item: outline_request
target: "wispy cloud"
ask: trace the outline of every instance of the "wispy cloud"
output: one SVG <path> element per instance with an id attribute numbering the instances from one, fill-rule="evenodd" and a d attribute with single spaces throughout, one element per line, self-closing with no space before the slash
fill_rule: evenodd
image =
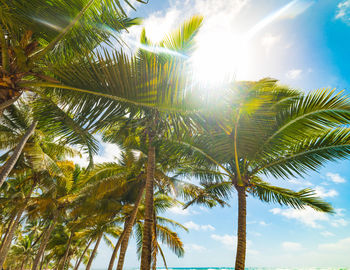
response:
<path id="1" fill-rule="evenodd" d="M 286 77 L 290 79 L 294 79 L 292 80 L 299 79 L 301 77 L 302 71 L 301 69 L 291 69 L 293 70 L 289 70 L 286 74 Z"/>
<path id="2" fill-rule="evenodd" d="M 335 183 L 345 183 L 346 181 L 346 179 L 342 177 L 337 173 L 334 173 L 328 172 L 326 175 L 329 180 Z"/>
<path id="3" fill-rule="evenodd" d="M 182 215 L 186 215 L 184 216 L 190 215 L 190 210 L 188 208 L 184 209 L 180 206 L 175 206 L 171 208 L 170 207 L 169 212 L 173 213 L 171 214 Z"/>
<path id="4" fill-rule="evenodd" d="M 326 222 L 334 227 L 343 227 L 348 225 L 349 223 L 344 217 L 343 209 L 335 209 L 336 214 L 332 215 L 328 215 L 324 213 L 313 210 L 312 208 L 307 206 L 305 209 L 296 209 L 290 208 L 286 209 L 278 208 L 274 208 L 270 210 L 273 214 L 278 215 L 284 216 L 288 219 L 292 219 L 297 220 L 303 224 L 310 227 L 315 228 L 322 228 L 321 222 Z"/>
<path id="5" fill-rule="evenodd" d="M 330 197 L 334 197 L 339 195 L 337 191 L 334 189 L 326 190 L 324 187 L 320 186 L 315 186 L 314 189 L 316 193 L 316 195 L 322 198 Z"/>
<path id="6" fill-rule="evenodd" d="M 335 234 L 331 232 L 327 231 L 323 231 L 322 233 L 321 231 L 321 235 L 325 237 L 328 237 L 335 236 Z"/>
<path id="7" fill-rule="evenodd" d="M 348 251 L 347 255 L 348 254 L 350 254 L 350 237 L 349 237 L 339 240 L 340 241 L 333 243 L 321 244 L 317 247 L 321 250 L 332 252 L 344 252 Z"/>
<path id="8" fill-rule="evenodd" d="M 289 209 L 274 208 L 269 211 L 276 215 L 281 215 L 289 219 L 294 219 L 308 226 L 315 228 L 319 228 L 322 226 L 317 222 L 324 221 L 328 221 L 329 217 L 324 213 L 318 212 L 309 207 L 300 210 L 296 209 L 288 208 Z"/>
<path id="9" fill-rule="evenodd" d="M 223 244 L 226 248 L 230 249 L 234 249 L 237 243 L 237 238 L 236 236 L 227 234 L 223 235 L 212 234 L 211 237 L 213 239 Z"/>
<path id="10" fill-rule="evenodd" d="M 335 16 L 335 19 L 339 19 L 348 24 L 350 24 L 350 0 L 345 0 L 347 1 L 343 1 L 338 4 Z"/>
<path id="11" fill-rule="evenodd" d="M 312 183 L 309 181 L 307 181 L 303 179 L 302 180 L 296 179 L 289 179 L 288 181 L 290 184 L 304 186 L 312 186 Z"/>
<path id="12" fill-rule="evenodd" d="M 191 230 L 195 230 L 197 231 L 201 230 L 206 231 L 213 231 L 216 229 L 211 225 L 209 224 L 205 225 L 201 225 L 197 224 L 194 222 L 193 221 L 189 221 L 189 222 L 184 223 L 184 226 Z"/>
<path id="13" fill-rule="evenodd" d="M 186 244 L 185 243 L 184 248 L 186 252 L 194 252 L 192 251 L 198 252 L 205 251 L 206 249 L 205 247 L 197 244 L 195 244 L 191 243 L 193 244 Z"/>

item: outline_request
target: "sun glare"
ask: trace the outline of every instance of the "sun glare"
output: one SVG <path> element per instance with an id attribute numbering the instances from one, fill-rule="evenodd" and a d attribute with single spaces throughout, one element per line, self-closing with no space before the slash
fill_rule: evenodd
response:
<path id="1" fill-rule="evenodd" d="M 190 60 L 192 69 L 196 80 L 208 85 L 217 85 L 233 79 L 241 78 L 246 71 L 249 60 L 249 56 L 250 46 L 243 37 L 236 36 L 231 33 L 217 32 L 217 33 L 204 36 L 200 36 L 197 42 L 197 48 Z"/>

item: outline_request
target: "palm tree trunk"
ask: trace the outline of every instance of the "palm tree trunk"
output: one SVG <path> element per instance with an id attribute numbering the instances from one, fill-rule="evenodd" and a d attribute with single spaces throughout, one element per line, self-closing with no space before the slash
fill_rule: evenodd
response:
<path id="1" fill-rule="evenodd" d="M 154 211 L 153 216 L 153 239 L 152 243 L 153 247 L 152 254 L 153 259 L 152 266 L 152 270 L 156 270 L 157 265 L 157 261 L 158 245 L 157 238 L 156 227 L 157 225 L 156 214 Z"/>
<path id="2" fill-rule="evenodd" d="M 45 252 L 44 252 L 41 259 L 40 268 L 38 269 L 42 270 L 43 266 L 44 266 L 45 258 Z"/>
<path id="3" fill-rule="evenodd" d="M 152 239 L 153 225 L 153 187 L 155 168 L 155 148 L 153 145 L 153 139 L 154 135 L 149 132 L 148 137 L 149 138 L 148 145 L 148 156 L 147 171 L 146 184 L 145 207 L 145 216 L 143 232 L 143 237 L 141 259 L 141 263 L 140 270 L 150 270 L 151 266 Z"/>
<path id="4" fill-rule="evenodd" d="M 66 250 L 64 255 L 64 259 L 63 260 L 62 265 L 59 269 L 63 270 L 65 266 L 68 256 L 72 240 L 74 233 L 71 231 L 67 245 Z"/>
<path id="5" fill-rule="evenodd" d="M 2 267 L 4 263 L 7 256 L 7 254 L 10 249 L 14 234 L 20 222 L 23 213 L 26 208 L 26 206 L 33 191 L 35 187 L 35 184 L 33 184 L 29 192 L 26 196 L 25 198 L 24 205 L 20 208 L 14 221 L 11 227 L 9 228 L 8 233 L 4 239 L 1 245 L 0 258 L 0 267 Z M 9 226 L 11 225 L 10 223 Z"/>
<path id="6" fill-rule="evenodd" d="M 82 254 L 78 260 L 74 268 L 74 270 L 77 270 L 79 267 L 87 251 L 91 244 L 93 239 L 90 239 L 90 240 L 87 245 Z"/>
<path id="7" fill-rule="evenodd" d="M 16 163 L 25 145 L 30 137 L 33 133 L 36 127 L 38 121 L 34 121 L 30 126 L 23 136 L 18 144 L 15 149 L 13 154 L 12 155 L 6 162 L 3 166 L 1 170 L 0 177 L 0 187 L 2 186 L 9 174 L 12 170 Z"/>
<path id="8" fill-rule="evenodd" d="M 0 252 L 1 254 L 2 247 L 5 240 L 10 230 L 13 225 L 13 224 L 15 221 L 15 219 L 17 215 L 17 213 L 13 212 L 15 213 L 12 213 L 10 218 L 8 222 L 7 221 L 7 225 L 5 233 L 3 235 L 0 247 Z"/>
<path id="9" fill-rule="evenodd" d="M 10 71 L 9 62 L 8 44 L 7 43 L 5 32 L 3 29 L 4 28 L 0 26 L 0 42 L 2 51 L 1 56 L 2 54 L 2 66 L 3 70 L 7 73 Z"/>
<path id="10" fill-rule="evenodd" d="M 237 243 L 237 249 L 235 267 L 236 270 L 244 270 L 245 266 L 246 246 L 246 196 L 245 187 L 243 186 L 236 186 L 236 187 L 238 194 L 238 222 Z"/>
<path id="11" fill-rule="evenodd" d="M 121 244 L 121 248 L 119 256 L 117 270 L 122 270 L 127 249 L 128 245 L 128 243 L 133 226 L 136 220 L 137 215 L 139 206 L 141 202 L 145 187 L 144 185 L 143 185 L 140 190 L 137 198 L 135 202 L 134 207 L 130 215 L 130 216 L 125 224 L 124 229 L 125 235 L 124 233 L 123 238 Z M 107 270 L 112 270 L 113 264 L 112 267 Z"/>
<path id="12" fill-rule="evenodd" d="M 56 224 L 57 220 L 57 215 L 55 214 L 53 219 L 44 236 L 41 242 L 36 256 L 33 263 L 32 270 L 37 270 L 41 259 L 45 251 L 46 246 L 48 242 L 52 232 Z"/>
<path id="13" fill-rule="evenodd" d="M 22 207 L 17 214 L 17 215 L 14 222 L 9 230 L 9 231 L 4 240 L 1 246 L 0 259 L 0 267 L 2 267 L 4 263 L 7 256 L 9 250 L 11 246 L 11 242 L 12 242 L 14 234 L 20 222 L 21 217 L 25 208 L 23 207 Z"/>
<path id="14" fill-rule="evenodd" d="M 108 270 L 113 270 L 114 261 L 115 261 L 119 247 L 120 247 L 125 234 L 125 230 L 123 230 L 123 231 L 118 239 L 117 243 L 113 251 L 110 261 L 109 265 Z M 124 224 L 124 228 L 126 227 L 127 219 Z"/>
<path id="15" fill-rule="evenodd" d="M 95 246 L 93 250 L 93 252 L 92 252 L 87 265 L 86 270 L 90 270 L 92 263 L 96 253 L 101 240 L 103 235 L 103 233 L 101 233 L 98 238 L 96 242 Z"/>

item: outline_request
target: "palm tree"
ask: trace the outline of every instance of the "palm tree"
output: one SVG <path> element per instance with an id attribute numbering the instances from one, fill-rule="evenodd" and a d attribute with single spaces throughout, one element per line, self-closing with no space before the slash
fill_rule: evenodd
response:
<path id="1" fill-rule="evenodd" d="M 23 270 L 27 268 L 27 266 L 31 264 L 34 258 L 35 251 L 33 245 L 34 240 L 32 235 L 25 235 L 19 237 L 14 245 L 12 246 L 7 263 L 9 265 L 17 267 L 17 269 Z"/>
<path id="2" fill-rule="evenodd" d="M 118 38 L 118 33 L 123 29 L 138 22 L 127 18 L 119 0 L 96 1 L 92 0 L 76 0 L 68 2 L 56 1 L 49 3 L 44 3 L 39 0 L 29 1 L 20 1 L 16 0 L 9 2 L 0 2 L 0 9 L 1 16 L 0 23 L 0 42 L 1 46 L 0 63 L 0 85 L 1 89 L 0 106 L 1 111 L 13 104 L 22 93 L 31 89 L 26 88 L 34 81 L 55 81 L 46 71 L 52 60 L 69 61 L 77 54 L 83 55 L 93 50 L 103 42 L 108 42 L 110 38 Z"/>
<path id="3" fill-rule="evenodd" d="M 146 213 L 144 229 L 143 246 L 141 260 L 141 269 L 149 270 L 151 263 L 153 208 L 153 183 L 156 159 L 155 145 L 159 139 L 177 130 L 179 126 L 185 126 L 190 122 L 179 114 L 192 106 L 190 100 L 186 105 L 184 97 L 191 94 L 188 74 L 184 72 L 186 59 L 193 48 L 195 36 L 202 22 L 202 17 L 195 16 L 158 44 L 151 44 L 143 31 L 141 38 L 142 47 L 136 56 L 130 57 L 121 52 L 98 52 L 71 65 L 58 64 L 52 68 L 56 79 L 62 83 L 38 83 L 34 86 L 55 88 L 55 93 L 61 100 L 68 97 L 72 107 L 74 102 L 80 113 L 97 122 L 96 128 L 109 126 L 119 120 L 121 116 L 126 115 L 137 122 L 143 136 L 144 143 L 148 146 L 147 153 L 147 176 L 145 185 L 146 195 Z M 95 95 L 101 101 L 91 114 L 91 95 Z M 74 99 L 71 91 L 66 91 L 73 88 L 78 92 L 74 92 Z M 152 53 L 147 51 L 147 49 L 158 52 Z M 79 70 L 78 74 L 71 70 Z M 85 107 L 85 103 L 90 105 Z"/>
<path id="4" fill-rule="evenodd" d="M 0 23 L 0 114 L 11 105 L 17 101 L 24 91 L 35 93 L 34 97 L 46 95 L 43 88 L 33 87 L 33 83 L 44 82 L 59 82 L 52 77 L 54 76 L 48 67 L 57 62 L 66 63 L 77 62 L 76 56 L 83 56 L 92 51 L 102 44 L 110 44 L 110 38 L 118 39 L 120 31 L 132 25 L 139 23 L 137 19 L 132 20 L 127 18 L 119 0 L 108 0 L 104 1 L 90 0 L 76 0 L 68 2 L 56 1 L 44 4 L 40 0 L 30 1 L 22 1 L 16 0 L 9 3 L 1 2 L 0 7 L 1 16 Z M 23 134 L 12 155 L 3 166 L 0 175 L 0 187 L 6 179 L 19 157 L 27 141 L 33 133 L 38 123 L 36 118 Z"/>
<path id="5" fill-rule="evenodd" d="M 274 186 L 263 180 L 262 176 L 268 176 L 284 178 L 297 175 L 301 176 L 310 170 L 315 171 L 326 162 L 344 158 L 350 154 L 349 129 L 343 125 L 349 125 L 350 115 L 350 103 L 348 98 L 327 90 L 321 90 L 306 94 L 280 86 L 274 80 L 267 79 L 257 82 L 244 82 L 235 84 L 225 92 L 225 99 L 220 99 L 220 108 L 216 111 L 214 105 L 211 111 L 199 118 L 205 132 L 201 134 L 190 136 L 185 135 L 178 139 L 178 145 L 174 147 L 174 140 L 169 145 L 178 155 L 193 160 L 193 174 L 199 176 L 205 181 L 210 181 L 220 173 L 238 193 L 238 235 L 235 269 L 244 269 L 246 248 L 246 196 L 249 194 L 265 202 L 273 202 L 299 209 L 309 206 L 318 211 L 332 212 L 331 206 L 315 196 L 315 192 L 309 189 L 304 189 L 298 192 Z M 204 170 L 210 170 L 209 177 Z M 215 174 L 210 173 L 216 170 Z"/>
<path id="6" fill-rule="evenodd" d="M 153 217 L 154 215 L 152 246 L 152 269 L 156 269 L 157 261 L 157 256 L 159 252 L 163 260 L 164 265 L 167 266 L 166 260 L 162 249 L 160 245 L 160 242 L 168 246 L 178 257 L 182 257 L 184 254 L 184 249 L 183 244 L 180 238 L 177 233 L 170 228 L 171 227 L 188 231 L 186 227 L 179 223 L 171 219 L 160 216 L 160 214 L 166 212 L 170 208 L 175 206 L 179 204 L 177 200 L 168 195 L 161 192 L 157 192 L 154 197 L 154 210 Z M 138 218 L 136 222 L 135 230 L 135 234 L 137 246 L 137 252 L 139 256 L 142 254 L 143 242 L 143 227 L 145 223 L 144 219 L 145 217 L 145 203 L 140 208 L 140 213 Z M 124 257 L 120 257 L 119 260 L 117 270 L 123 269 Z"/>
<path id="7" fill-rule="evenodd" d="M 58 222 L 59 222 L 66 218 L 68 214 L 68 210 L 72 207 L 72 203 L 77 197 L 81 187 L 82 180 L 79 176 L 80 168 L 70 161 L 58 161 L 57 164 L 61 170 L 61 174 L 53 174 L 46 178 L 46 182 L 42 184 L 43 193 L 39 196 L 32 200 L 32 202 L 28 210 L 34 219 L 37 216 L 41 216 L 48 222 L 43 237 L 40 242 L 39 248 L 33 263 L 32 270 L 37 270 L 38 268 L 50 239 L 50 237 Z"/>

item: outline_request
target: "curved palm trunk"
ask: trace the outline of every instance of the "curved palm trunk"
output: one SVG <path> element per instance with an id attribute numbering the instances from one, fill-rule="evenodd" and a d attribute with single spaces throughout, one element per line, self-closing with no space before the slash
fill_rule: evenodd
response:
<path id="1" fill-rule="evenodd" d="M 138 209 L 141 202 L 143 193 L 146 186 L 142 186 L 134 205 L 134 207 L 132 211 L 130 216 L 125 225 L 123 238 L 121 244 L 121 248 L 119 256 L 117 270 L 122 270 L 123 268 L 124 261 L 128 245 L 128 243 L 133 226 L 136 220 Z M 107 270 L 112 270 L 113 265 L 109 269 Z"/>
<path id="2" fill-rule="evenodd" d="M 114 261 L 115 261 L 119 247 L 120 247 L 125 234 L 125 230 L 123 230 L 123 231 L 119 238 L 118 239 L 117 243 L 113 251 L 110 261 L 109 265 L 108 270 L 113 270 Z M 126 227 L 127 219 L 124 224 L 124 228 Z"/>
<path id="3" fill-rule="evenodd" d="M 37 270 L 41 259 L 45 251 L 46 246 L 48 242 L 52 232 L 56 224 L 57 220 L 57 216 L 55 215 L 43 238 L 41 242 L 36 256 L 33 263 L 32 270 Z"/>
<path id="4" fill-rule="evenodd" d="M 71 231 L 70 235 L 67 245 L 67 247 L 64 255 L 62 264 L 60 268 L 59 269 L 63 270 L 65 266 L 68 256 L 72 240 L 74 233 L 72 232 Z"/>
<path id="5" fill-rule="evenodd" d="M 77 270 L 79 267 L 86 253 L 92 242 L 92 240 L 91 238 L 87 245 L 82 254 L 78 260 L 74 268 L 74 270 Z"/>
<path id="6" fill-rule="evenodd" d="M 246 246 L 246 196 L 245 187 L 243 186 L 236 186 L 236 187 L 238 194 L 238 222 L 237 243 L 237 249 L 235 267 L 236 270 L 244 270 L 245 266 Z"/>
<path id="7" fill-rule="evenodd" d="M 12 170 L 16 163 L 25 145 L 30 137 L 33 133 L 36 127 L 38 121 L 34 121 L 36 122 L 33 122 L 25 133 L 16 147 L 13 154 L 12 155 L 6 162 L 3 166 L 1 170 L 0 177 L 0 187 L 2 186 L 9 174 Z"/>
<path id="8" fill-rule="evenodd" d="M 14 234 L 21 220 L 22 215 L 25 209 L 31 195 L 35 187 L 35 184 L 33 184 L 28 194 L 27 194 L 25 198 L 24 205 L 20 208 L 14 221 L 9 228 L 8 233 L 4 239 L 1 245 L 0 258 L 0 267 L 2 267 L 4 263 L 11 246 L 11 243 L 13 239 Z"/>
<path id="9" fill-rule="evenodd" d="M 98 238 L 96 242 L 95 246 L 93 250 L 93 252 L 92 252 L 87 265 L 86 270 L 90 270 L 92 263 L 96 253 L 101 240 L 103 235 L 103 233 L 101 233 Z"/>
<path id="10" fill-rule="evenodd" d="M 146 184 L 145 207 L 145 216 L 143 234 L 142 250 L 141 259 L 141 263 L 140 270 L 150 270 L 151 266 L 152 241 L 153 225 L 153 185 L 155 169 L 155 148 L 153 145 L 153 135 L 149 133 L 148 152 L 147 175 L 146 180 Z"/>

